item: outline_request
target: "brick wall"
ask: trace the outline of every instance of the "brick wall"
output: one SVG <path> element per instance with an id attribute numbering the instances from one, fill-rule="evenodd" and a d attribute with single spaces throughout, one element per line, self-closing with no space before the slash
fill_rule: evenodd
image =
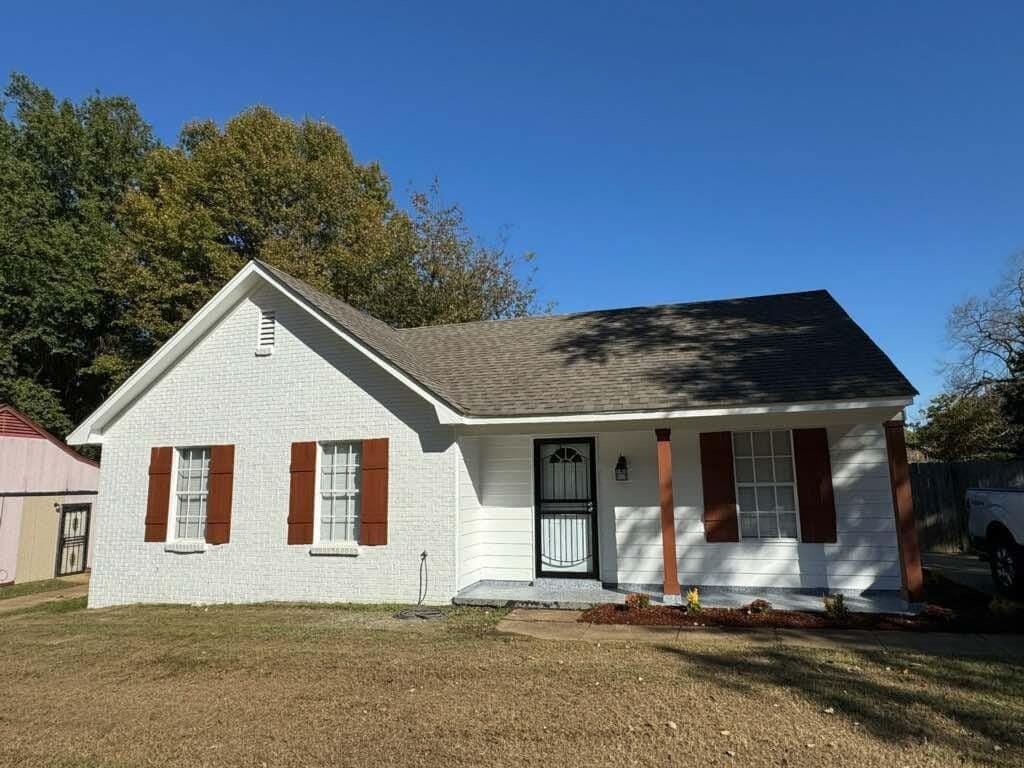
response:
<path id="1" fill-rule="evenodd" d="M 242 302 L 105 431 L 90 607 L 136 602 L 415 601 L 420 587 L 420 552 L 427 551 L 427 602 L 444 603 L 454 594 L 456 579 L 456 465 L 460 458 L 452 427 L 439 425 L 432 407 L 299 308 L 270 288 L 262 288 Z M 286 545 L 290 446 L 293 441 L 362 439 L 390 437 L 389 544 L 382 547 L 361 547 L 358 557 L 310 556 L 309 547 Z M 236 445 L 231 542 L 192 555 L 166 552 L 163 544 L 143 542 L 150 447 L 158 445 L 185 446 L 223 443 Z M 275 309 L 278 324 L 274 352 L 269 358 L 254 355 L 260 309 Z"/>

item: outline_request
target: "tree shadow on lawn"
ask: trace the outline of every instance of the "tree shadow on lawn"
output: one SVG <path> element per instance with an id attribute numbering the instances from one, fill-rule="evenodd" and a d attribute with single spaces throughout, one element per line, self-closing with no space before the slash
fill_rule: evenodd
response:
<path id="1" fill-rule="evenodd" d="M 828 652 L 790 647 L 761 647 L 732 652 L 700 652 L 672 646 L 660 647 L 686 665 L 683 674 L 748 695 L 761 689 L 782 686 L 801 694 L 822 710 L 833 708 L 836 716 L 857 722 L 876 738 L 892 742 L 921 739 L 990 760 L 994 757 L 992 743 L 981 747 L 971 737 L 980 736 L 1002 747 L 1024 748 L 1024 668 L 1017 663 L 990 659 L 966 659 L 901 652 L 842 651 Z"/>

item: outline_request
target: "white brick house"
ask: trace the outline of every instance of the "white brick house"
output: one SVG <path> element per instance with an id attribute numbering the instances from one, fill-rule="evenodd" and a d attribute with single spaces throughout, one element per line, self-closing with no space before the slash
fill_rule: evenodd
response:
<path id="1" fill-rule="evenodd" d="M 916 393 L 892 364 L 825 292 L 404 330 L 394 329 L 266 265 L 253 261 L 69 437 L 69 443 L 103 445 L 90 606 L 138 602 L 381 601 L 445 603 L 476 583 L 566 576 L 625 587 L 642 585 L 674 598 L 681 583 L 736 588 L 915 592 L 920 586 L 899 414 Z"/>

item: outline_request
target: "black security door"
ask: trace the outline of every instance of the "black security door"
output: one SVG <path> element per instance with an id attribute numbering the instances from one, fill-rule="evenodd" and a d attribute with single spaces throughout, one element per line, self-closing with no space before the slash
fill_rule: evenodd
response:
<path id="1" fill-rule="evenodd" d="M 597 556 L 596 552 L 597 530 L 595 445 L 593 438 L 537 439 L 535 446 L 536 571 L 538 576 L 551 577 L 597 578 Z"/>
<path id="2" fill-rule="evenodd" d="M 74 505 L 63 505 L 60 510 L 57 555 L 55 570 L 56 577 L 80 573 L 86 571 L 89 526 L 90 504 L 76 504 Z"/>

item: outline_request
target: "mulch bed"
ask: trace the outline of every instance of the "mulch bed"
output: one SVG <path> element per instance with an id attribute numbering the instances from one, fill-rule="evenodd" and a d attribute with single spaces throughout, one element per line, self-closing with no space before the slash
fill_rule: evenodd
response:
<path id="1" fill-rule="evenodd" d="M 917 615 L 851 612 L 844 618 L 830 616 L 823 611 L 770 610 L 758 613 L 745 608 L 704 608 L 696 613 L 688 613 L 685 607 L 654 605 L 643 608 L 630 608 L 616 604 L 601 604 L 583 612 L 579 620 L 587 623 L 695 627 L 833 629 L 928 632 L 979 633 L 1024 633 L 1024 608 L 1018 604 L 985 595 L 926 572 L 926 605 Z"/>

